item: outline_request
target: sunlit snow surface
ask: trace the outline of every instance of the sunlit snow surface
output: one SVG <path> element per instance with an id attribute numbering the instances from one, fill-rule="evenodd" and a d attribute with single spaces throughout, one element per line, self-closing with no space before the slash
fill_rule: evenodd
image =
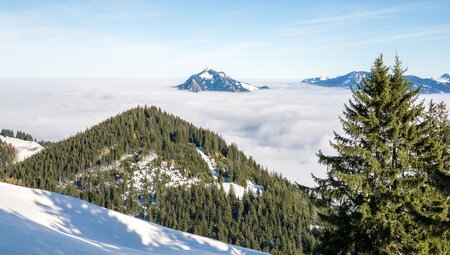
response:
<path id="1" fill-rule="evenodd" d="M 43 148 L 41 145 L 33 141 L 27 141 L 15 138 L 7 137 L 0 135 L 0 140 L 7 143 L 11 145 L 15 148 L 16 153 L 14 161 L 17 162 L 23 161 L 25 159 L 42 150 Z"/>
<path id="2" fill-rule="evenodd" d="M 265 254 L 265 253 L 234 246 L 210 239 L 170 229 L 150 223 L 88 203 L 84 201 L 54 193 L 0 183 L 0 254 L 7 254 L 160 254 L 194 254 L 198 255 L 227 254 L 238 255 Z"/>
<path id="3" fill-rule="evenodd" d="M 255 91 L 259 89 L 260 88 L 251 85 L 247 83 L 241 82 L 240 85 L 249 91 Z"/>

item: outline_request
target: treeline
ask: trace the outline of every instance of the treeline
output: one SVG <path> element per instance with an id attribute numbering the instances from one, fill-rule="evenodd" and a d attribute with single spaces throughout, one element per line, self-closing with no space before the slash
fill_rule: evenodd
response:
<path id="1" fill-rule="evenodd" d="M 12 145 L 0 140 L 0 169 L 5 167 L 14 163 L 14 160 L 16 155 L 16 151 L 14 147 Z M 9 129 L 3 129 L 0 131 L 0 135 L 7 137 L 15 138 L 27 141 L 33 141 L 33 137 L 29 134 L 25 132 L 21 131 L 17 131 L 16 134 L 13 130 Z M 38 142 L 40 145 L 46 148 L 47 148 L 55 143 L 54 142 L 46 141 L 41 140 L 43 141 Z M 11 178 L 9 182 L 13 182 Z"/>
<path id="2" fill-rule="evenodd" d="M 0 131 L 0 135 L 7 137 L 15 138 L 27 141 L 34 141 L 38 143 L 45 148 L 46 148 L 54 144 L 54 142 L 41 140 L 42 141 L 37 141 L 37 140 L 33 138 L 33 136 L 28 133 L 19 130 L 15 133 L 13 130 L 9 129 L 3 129 Z"/>
<path id="3" fill-rule="evenodd" d="M 15 156 L 15 151 L 14 147 L 0 140 L 0 169 L 2 169 L 4 167 L 13 163 Z"/>
<path id="4" fill-rule="evenodd" d="M 179 118 L 166 113 L 155 107 L 138 107 L 111 118 L 87 130 L 60 142 L 18 164 L 4 168 L 0 173 L 3 179 L 20 180 L 25 186 L 63 193 L 115 210 L 146 219 L 162 225 L 228 242 L 277 254 L 293 254 L 312 253 L 317 243 L 309 228 L 317 224 L 315 207 L 304 193 L 285 179 L 264 169 L 252 159 L 247 157 L 234 145 L 227 145 L 221 137 L 210 131 L 198 128 Z M 162 183 L 152 183 L 155 193 L 136 193 L 132 181 L 130 186 L 128 182 L 134 170 L 126 161 L 120 168 L 107 171 L 91 171 L 102 167 L 111 165 L 125 155 L 147 155 L 152 152 L 158 155 L 158 161 L 171 162 L 189 177 L 198 177 L 202 182 L 191 187 L 181 186 L 168 187 Z M 207 154 L 216 160 L 221 175 L 231 181 L 245 186 L 247 179 L 265 187 L 264 193 L 260 196 L 246 194 L 242 200 L 237 199 L 232 195 L 227 197 L 225 192 L 217 188 L 207 165 L 196 150 L 196 146 L 203 148 Z"/>
<path id="5" fill-rule="evenodd" d="M 33 141 L 33 137 L 29 134 L 25 132 L 21 131 L 17 131 L 15 135 L 14 132 L 15 131 L 8 129 L 2 129 L 0 133 L 0 135 L 2 135 L 6 137 L 10 137 L 19 139 L 27 141 Z"/>
<path id="6" fill-rule="evenodd" d="M 245 194 L 242 200 L 237 199 L 232 192 L 227 196 L 215 186 L 209 188 L 202 186 L 195 186 L 190 189 L 177 188 L 163 193 L 156 200 L 157 207 L 150 207 L 148 214 L 154 221 L 165 226 L 200 235 L 208 236 L 225 242 L 278 254 L 294 254 L 311 253 L 316 244 L 314 237 L 310 232 L 311 217 L 315 210 L 312 204 L 305 201 L 305 197 L 287 183 L 280 182 L 274 184 L 268 192 L 262 196 L 257 196 L 250 194 Z"/>

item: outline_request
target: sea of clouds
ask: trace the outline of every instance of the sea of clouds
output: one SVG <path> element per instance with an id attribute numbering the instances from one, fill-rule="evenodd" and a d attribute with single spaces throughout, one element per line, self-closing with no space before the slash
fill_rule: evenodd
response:
<path id="1" fill-rule="evenodd" d="M 291 180 L 307 186 L 315 185 L 311 174 L 321 177 L 326 175 L 326 167 L 318 164 L 316 154 L 320 149 L 328 154 L 333 153 L 329 145 L 329 140 L 333 138 L 333 131 L 341 132 L 339 117 L 351 95 L 349 90 L 337 88 L 326 88 L 302 85 L 295 81 L 250 81 L 254 85 L 269 85 L 272 89 L 246 93 L 235 93 L 213 92 L 192 93 L 175 89 L 174 85 L 180 84 L 184 80 L 116 79 L 0 79 L 0 128 L 6 128 L 28 132 L 38 139 L 50 140 L 54 141 L 65 138 L 89 127 L 109 117 L 138 105 L 156 105 L 166 111 L 179 116 L 199 126 L 210 129 L 220 134 L 229 143 L 234 142 L 247 154 L 272 171 L 279 172 Z M 450 95 L 425 95 L 426 99 L 432 98 L 437 101 L 442 100 L 450 102 Z"/>

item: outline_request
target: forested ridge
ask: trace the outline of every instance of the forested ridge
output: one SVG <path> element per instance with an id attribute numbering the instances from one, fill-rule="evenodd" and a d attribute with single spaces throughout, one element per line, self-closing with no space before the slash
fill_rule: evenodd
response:
<path id="1" fill-rule="evenodd" d="M 233 244 L 270 252 L 274 254 L 292 254 L 313 253 L 316 243 L 310 227 L 317 225 L 316 208 L 304 192 L 284 178 L 274 173 L 270 173 L 251 158 L 246 157 L 235 145 L 227 145 L 221 137 L 210 131 L 199 128 L 175 116 L 165 113 L 158 108 L 145 106 L 132 109 L 109 119 L 83 132 L 55 144 L 20 163 L 2 168 L 0 177 L 6 181 L 20 183 L 24 186 L 58 192 L 79 198 L 121 212 L 169 227 L 213 238 Z M 246 191 L 242 198 L 235 197 L 233 189 L 227 194 L 222 186 L 217 184 L 225 181 L 246 187 L 248 180 L 264 187 L 262 195 Z M 207 164 L 196 150 L 198 146 L 217 163 L 218 179 L 214 179 Z M 174 172 L 184 180 L 196 180 L 190 184 L 172 184 L 167 174 L 169 170 Z M 138 174 L 153 176 L 137 182 Z M 156 159 L 145 161 L 150 155 L 156 155 Z M 147 163 L 143 169 L 142 162 Z"/>

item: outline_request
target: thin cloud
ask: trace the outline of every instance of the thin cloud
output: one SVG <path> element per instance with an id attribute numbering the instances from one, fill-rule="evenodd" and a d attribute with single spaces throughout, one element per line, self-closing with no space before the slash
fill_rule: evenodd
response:
<path id="1" fill-rule="evenodd" d="M 310 38 L 314 38 L 320 41 L 324 34 L 330 33 L 351 25 L 375 19 L 383 19 L 400 15 L 405 13 L 421 11 L 422 12 L 436 9 L 447 8 L 449 4 L 445 4 L 434 2 L 429 2 L 425 3 L 421 2 L 416 2 L 379 9 L 364 9 L 354 10 L 354 8 L 343 8 L 337 12 L 344 13 L 344 15 L 330 16 L 321 16 L 309 19 L 301 20 L 287 24 L 270 32 L 274 35 L 306 39 Z M 339 34 L 333 33 L 333 37 L 339 37 Z"/>
<path id="2" fill-rule="evenodd" d="M 450 27 L 446 27 L 438 26 L 440 27 L 435 27 L 421 28 L 419 32 L 416 27 L 415 31 L 398 32 L 392 35 L 384 36 L 383 35 L 375 36 L 373 38 L 366 40 L 354 40 L 346 45 L 358 45 L 373 44 L 393 42 L 406 41 L 410 42 L 415 41 L 425 41 L 446 39 L 450 37 Z"/>
<path id="3" fill-rule="evenodd" d="M 223 136 L 228 143 L 235 142 L 247 155 L 251 155 L 261 164 L 267 166 L 269 170 L 277 171 L 292 180 L 308 186 L 315 185 L 310 175 L 325 176 L 326 168 L 318 164 L 316 154 L 319 149 L 330 155 L 334 153 L 328 143 L 333 137 L 333 130 L 342 133 L 338 117 L 343 112 L 343 105 L 350 97 L 350 90 L 298 85 L 297 81 L 283 82 L 251 82 L 256 85 L 263 84 L 271 86 L 271 90 L 259 91 L 252 93 L 223 93 L 217 92 L 197 93 L 175 90 L 172 86 L 180 83 L 184 80 L 114 79 L 0 79 L 0 128 L 8 128 L 27 131 L 39 139 L 57 140 L 68 137 L 118 113 L 139 105 L 156 105 L 169 112 L 177 115 L 199 126 L 213 130 Z M 450 95 L 423 95 L 427 99 L 433 98 L 450 103 Z"/>
<path id="4" fill-rule="evenodd" d="M 222 135 L 228 143 L 235 142 L 248 155 L 252 155 L 257 161 L 271 170 L 279 172 L 292 180 L 307 185 L 314 185 L 310 173 L 324 177 L 325 169 L 317 163 L 316 152 L 320 149 L 326 149 L 333 130 L 339 130 L 339 121 L 337 116 L 342 110 L 342 106 L 350 94 L 347 90 L 336 90 L 330 93 L 328 89 L 301 86 L 297 83 L 291 84 L 272 82 L 263 82 L 273 90 L 250 93 L 229 93 L 211 92 L 198 94 L 176 90 L 171 87 L 183 80 L 164 81 L 127 79 L 0 79 L 0 100 L 2 104 L 0 111 L 0 128 L 8 128 L 23 130 L 31 133 L 39 139 L 57 140 L 70 136 L 120 112 L 139 105 L 156 105 L 169 112 L 177 115 L 199 126 L 211 129 Z"/>
<path id="5" fill-rule="evenodd" d="M 373 10 L 369 10 L 343 11 L 347 14 L 337 16 L 327 17 L 323 17 L 315 18 L 307 20 L 299 21 L 292 24 L 294 25 L 316 25 L 320 24 L 333 25 L 337 23 L 342 23 L 352 21 L 380 18 L 386 17 L 388 15 L 427 9 L 437 8 L 430 4 L 425 5 L 425 4 L 418 2 L 410 4 L 402 5 L 381 9 Z"/>

